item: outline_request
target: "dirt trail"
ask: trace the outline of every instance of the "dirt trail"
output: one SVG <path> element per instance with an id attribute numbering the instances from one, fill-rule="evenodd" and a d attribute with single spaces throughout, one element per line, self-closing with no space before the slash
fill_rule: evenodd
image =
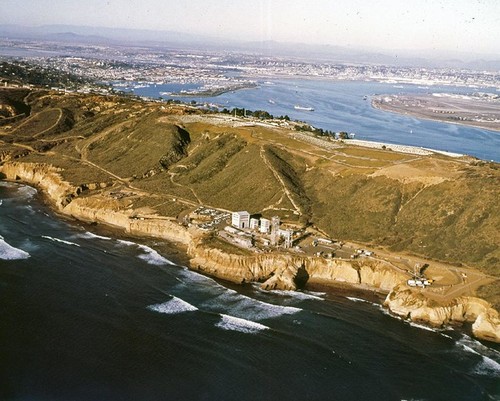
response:
<path id="1" fill-rule="evenodd" d="M 260 157 L 261 157 L 265 164 L 273 174 L 277 180 L 280 184 L 284 193 L 287 197 L 295 209 L 294 213 L 295 212 L 299 214 L 297 215 L 301 215 L 303 214 L 299 206 L 295 202 L 291 193 L 286 186 L 282 178 L 279 173 L 275 170 L 265 156 L 265 152 L 263 147 L 261 147 L 260 150 Z"/>
<path id="2" fill-rule="evenodd" d="M 39 135 L 40 136 L 46 132 L 50 131 L 51 130 L 57 126 L 60 122 L 63 116 L 63 112 L 61 108 L 56 108 L 54 109 L 49 109 L 52 110 L 57 110 L 59 113 L 59 115 L 56 121 L 53 125 L 46 129 L 38 133 L 32 136 L 36 139 Z"/>

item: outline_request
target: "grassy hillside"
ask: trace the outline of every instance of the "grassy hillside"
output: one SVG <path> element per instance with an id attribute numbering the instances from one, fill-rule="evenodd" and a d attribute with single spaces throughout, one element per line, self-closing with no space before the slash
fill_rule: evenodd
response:
<path id="1" fill-rule="evenodd" d="M 148 207 L 163 215 L 176 216 L 201 204 L 231 210 L 246 210 L 269 217 L 277 214 L 286 219 L 314 225 L 335 238 L 383 246 L 395 251 L 404 251 L 430 258 L 475 266 L 494 275 L 499 275 L 500 175 L 498 164 L 447 158 L 443 156 L 418 156 L 377 149 L 365 149 L 332 142 L 317 142 L 317 138 L 305 136 L 297 137 L 295 131 L 252 124 L 241 125 L 224 120 L 203 119 L 202 113 L 184 106 L 173 106 L 133 101 L 127 98 L 42 92 L 24 93 L 2 91 L 0 103 L 27 102 L 20 109 L 30 110 L 29 116 L 0 127 L 0 161 L 19 160 L 53 164 L 61 168 L 64 178 L 76 184 L 102 183 L 108 192 L 141 193 L 133 199 L 134 207 Z"/>

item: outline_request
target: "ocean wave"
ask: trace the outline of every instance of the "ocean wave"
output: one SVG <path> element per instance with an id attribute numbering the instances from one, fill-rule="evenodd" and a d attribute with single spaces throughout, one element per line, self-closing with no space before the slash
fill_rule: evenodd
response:
<path id="1" fill-rule="evenodd" d="M 164 265 L 168 264 L 173 265 L 176 264 L 162 256 L 155 250 L 145 245 L 135 243 L 130 241 L 122 240 L 117 240 L 118 244 L 129 246 L 136 246 L 145 253 L 137 256 L 151 265 Z"/>
<path id="2" fill-rule="evenodd" d="M 80 245 L 76 243 L 61 239 L 44 235 L 41 236 L 41 237 L 52 241 L 62 243 L 68 245 L 80 247 Z"/>
<path id="3" fill-rule="evenodd" d="M 19 186 L 17 189 L 18 192 L 21 197 L 28 199 L 32 198 L 36 195 L 38 191 L 34 188 L 29 186 L 26 186 L 22 185 L 24 186 Z"/>
<path id="4" fill-rule="evenodd" d="M 29 253 L 21 249 L 16 248 L 8 244 L 0 234 L 0 259 L 5 260 L 19 260 L 26 259 L 30 257 Z"/>
<path id="5" fill-rule="evenodd" d="M 179 272 L 179 276 L 180 275 L 187 279 L 191 282 L 194 282 L 200 284 L 208 284 L 217 288 L 226 290 L 225 289 L 227 288 L 221 285 L 215 280 L 212 278 L 188 269 L 189 268 L 185 268 Z"/>
<path id="6" fill-rule="evenodd" d="M 75 237 L 85 239 L 99 239 L 106 240 L 110 240 L 113 238 L 98 235 L 90 232 L 86 232 L 84 233 L 75 235 Z"/>
<path id="7" fill-rule="evenodd" d="M 417 323 L 416 323 L 412 321 L 408 321 L 408 324 L 413 327 L 429 331 L 437 333 L 440 333 L 441 331 L 440 329 L 432 328 L 432 327 Z"/>
<path id="8" fill-rule="evenodd" d="M 117 242 L 118 244 L 128 246 L 136 246 L 138 245 L 134 242 L 125 240 L 118 239 Z"/>
<path id="9" fill-rule="evenodd" d="M 377 305 L 381 312 L 385 315 L 400 321 L 405 321 L 405 319 L 404 318 L 393 313 L 387 308 L 386 308 L 382 305 Z"/>
<path id="10" fill-rule="evenodd" d="M 320 295 L 324 295 L 327 293 L 321 293 L 297 291 L 275 290 L 270 291 L 261 289 L 259 284 L 256 285 L 258 286 L 257 290 L 264 293 L 268 294 L 272 294 L 290 297 L 300 300 L 305 300 L 309 299 L 325 301 Z"/>
<path id="11" fill-rule="evenodd" d="M 364 299 L 353 297 L 345 297 L 348 299 L 354 302 L 360 302 L 365 303 L 378 307 L 380 306 L 380 304 L 369 301 Z"/>
<path id="12" fill-rule="evenodd" d="M 220 314 L 221 320 L 215 326 L 225 330 L 237 331 L 244 333 L 256 333 L 270 328 L 266 326 L 246 319 L 244 319 L 224 314 Z"/>
<path id="13" fill-rule="evenodd" d="M 172 297 L 172 299 L 163 303 L 151 305 L 146 308 L 156 312 L 167 314 L 176 314 L 198 310 L 198 308 L 185 301 L 181 299 L 176 297 Z"/>
<path id="14" fill-rule="evenodd" d="M 481 357 L 481 361 L 474 367 L 473 372 L 474 373 L 481 375 L 493 376 L 498 377 L 500 373 L 500 352 L 488 347 L 466 335 L 462 333 L 462 336 L 456 343 L 459 347 L 468 352 L 472 353 Z"/>
<path id="15" fill-rule="evenodd" d="M 155 265 L 162 265 L 169 264 L 174 265 L 174 263 L 166 258 L 162 256 L 155 250 L 147 246 L 143 245 L 138 245 L 138 247 L 146 253 L 138 256 L 140 259 L 145 260 L 148 264 Z"/>
<path id="16" fill-rule="evenodd" d="M 204 303 L 203 305 L 217 311 L 222 308 L 229 311 L 232 314 L 245 319 L 258 320 L 262 320 L 279 317 L 285 315 L 293 315 L 303 310 L 301 308 L 271 304 L 242 295 L 233 290 L 226 289 L 226 291 Z"/>

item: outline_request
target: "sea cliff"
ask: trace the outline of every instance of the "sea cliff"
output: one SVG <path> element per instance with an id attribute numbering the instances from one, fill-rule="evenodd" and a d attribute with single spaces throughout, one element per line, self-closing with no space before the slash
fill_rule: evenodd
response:
<path id="1" fill-rule="evenodd" d="M 232 254 L 204 244 L 202 234 L 179 224 L 176 220 L 154 215 L 138 218 L 136 211 L 125 202 L 91 191 L 105 185 L 93 183 L 75 186 L 63 180 L 58 169 L 45 164 L 6 162 L 0 166 L 0 173 L 8 180 L 19 181 L 36 186 L 42 190 L 60 213 L 84 221 L 102 223 L 118 227 L 133 235 L 161 238 L 187 246 L 191 268 L 212 276 L 237 283 L 260 282 L 264 289 L 297 290 L 307 282 L 337 285 L 341 284 L 388 293 L 384 305 L 393 313 L 402 317 L 435 325 L 440 325 L 456 322 L 473 322 L 472 328 L 475 337 L 500 343 L 500 321 L 498 313 L 487 301 L 473 297 L 457 297 L 449 305 L 439 305 L 419 291 L 408 288 L 405 284 L 407 276 L 380 260 L 368 258 L 360 260 L 329 259 L 274 252 L 245 255 Z"/>
<path id="2" fill-rule="evenodd" d="M 457 322 L 471 322 L 473 332 L 475 336 L 482 339 L 496 342 L 500 342 L 500 320 L 498 312 L 486 301 L 476 297 L 459 297 L 454 299 L 446 305 L 439 304 L 427 297 L 419 290 L 409 288 L 403 284 L 398 284 L 388 295 L 384 303 L 394 314 L 415 321 L 421 321 L 432 325 L 439 326 Z"/>

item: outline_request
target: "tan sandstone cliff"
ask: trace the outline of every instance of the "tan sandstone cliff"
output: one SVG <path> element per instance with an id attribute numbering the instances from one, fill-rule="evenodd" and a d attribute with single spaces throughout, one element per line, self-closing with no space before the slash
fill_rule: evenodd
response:
<path id="1" fill-rule="evenodd" d="M 411 289 L 403 284 L 394 288 L 388 295 L 384 303 L 394 314 L 415 321 L 423 321 L 438 326 L 455 322 L 473 322 L 472 328 L 475 336 L 489 341 L 500 342 L 500 321 L 498 311 L 492 308 L 490 304 L 484 300 L 474 297 L 459 297 L 454 299 L 449 303 L 445 305 L 441 305 L 425 296 L 420 290 L 415 289 Z"/>
<path id="2" fill-rule="evenodd" d="M 52 166 L 43 164 L 31 163 L 6 163 L 0 167 L 0 171 L 5 175 L 8 180 L 16 181 L 16 180 L 31 184 L 39 188 L 48 195 L 59 211 L 69 203 L 73 197 L 78 195 L 81 189 L 73 186 L 67 182 L 64 181 L 58 173 L 60 170 Z"/>
<path id="3" fill-rule="evenodd" d="M 125 205 L 114 199 L 98 195 L 93 196 L 79 197 L 82 192 L 90 187 L 96 187 L 96 183 L 77 187 L 63 180 L 58 173 L 60 170 L 44 164 L 28 163 L 6 163 L 0 167 L 0 172 L 4 174 L 8 180 L 19 181 L 33 185 L 39 188 L 46 194 L 56 207 L 59 212 L 83 221 L 103 223 L 120 228 L 131 234 L 161 238 L 186 245 L 191 243 L 191 234 L 185 229 L 174 221 L 158 217 L 158 218 L 151 217 L 146 219 L 135 218 L 132 209 L 127 209 Z"/>
<path id="4" fill-rule="evenodd" d="M 289 254 L 271 253 L 258 254 L 247 256 L 228 254 L 220 250 L 193 244 L 189 248 L 188 252 L 192 258 L 191 263 L 192 267 L 207 274 L 238 283 L 254 281 L 261 282 L 264 289 L 274 289 L 295 290 L 307 281 L 312 282 L 331 283 L 357 285 L 372 289 L 388 291 L 406 279 L 405 275 L 386 266 L 382 262 L 368 258 L 362 261 L 353 261 L 315 257 L 298 256 Z"/>

